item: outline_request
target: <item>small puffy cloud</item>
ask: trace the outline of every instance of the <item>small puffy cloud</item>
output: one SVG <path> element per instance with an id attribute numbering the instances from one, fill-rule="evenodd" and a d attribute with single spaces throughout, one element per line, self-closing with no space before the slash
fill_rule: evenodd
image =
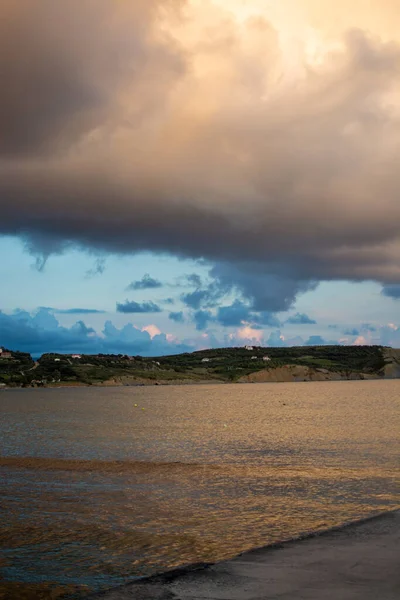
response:
<path id="1" fill-rule="evenodd" d="M 400 299 L 400 284 L 394 284 L 392 285 L 387 285 L 383 286 L 381 293 L 384 296 L 389 297 L 395 299 Z"/>
<path id="2" fill-rule="evenodd" d="M 151 301 L 140 303 L 133 301 L 126 300 L 126 303 L 117 303 L 116 308 L 117 312 L 129 314 L 134 313 L 157 313 L 161 312 L 161 308 L 158 305 Z"/>
<path id="3" fill-rule="evenodd" d="M 169 315 L 169 319 L 177 323 L 183 323 L 185 319 L 184 320 L 184 315 L 183 311 L 179 311 L 181 312 L 170 312 Z"/>
<path id="4" fill-rule="evenodd" d="M 162 282 L 152 277 L 148 274 L 146 274 L 141 278 L 143 279 L 132 282 L 128 285 L 127 290 L 133 290 L 135 291 L 140 290 L 155 289 L 160 288 L 163 286 Z"/>
<path id="5" fill-rule="evenodd" d="M 263 337 L 263 332 L 257 329 L 255 329 L 250 326 L 245 326 L 237 330 L 236 337 L 243 342 L 247 341 L 254 343 L 261 344 Z"/>
<path id="6" fill-rule="evenodd" d="M 286 321 L 286 323 L 290 324 L 301 325 L 315 325 L 316 321 L 315 320 L 310 318 L 307 314 L 301 313 L 296 313 L 296 314 L 289 317 Z"/>
<path id="7" fill-rule="evenodd" d="M 155 325 L 154 324 L 150 324 L 150 325 L 145 326 L 140 330 L 148 332 L 151 338 L 151 339 L 162 334 L 161 330 Z"/>
<path id="8" fill-rule="evenodd" d="M 249 307 L 240 301 L 236 300 L 229 306 L 223 306 L 218 309 L 216 318 L 218 322 L 222 325 L 226 327 L 239 326 L 244 322 L 249 321 L 249 316 L 250 314 Z"/>
<path id="9" fill-rule="evenodd" d="M 360 331 L 364 331 L 371 332 L 372 333 L 377 331 L 377 327 L 369 323 L 363 323 L 360 328 L 362 330 Z"/>
<path id="10" fill-rule="evenodd" d="M 280 330 L 276 330 L 270 334 L 267 341 L 267 345 L 271 347 L 282 347 L 286 345 L 285 343 L 285 339 Z"/>
<path id="11" fill-rule="evenodd" d="M 216 321 L 221 325 L 225 327 L 236 327 L 247 324 L 256 329 L 260 329 L 264 326 L 271 327 L 279 327 L 280 323 L 276 316 L 268 311 L 260 311 L 256 312 L 252 310 L 250 306 L 239 300 L 235 300 L 232 304 L 218 308 L 216 315 Z"/>
<path id="12" fill-rule="evenodd" d="M 209 323 L 210 322 L 214 321 L 214 318 L 211 312 L 207 310 L 197 310 L 193 315 L 193 320 L 198 331 L 204 331 L 207 327 Z"/>
<path id="13" fill-rule="evenodd" d="M 350 329 L 346 329 L 343 333 L 345 334 L 343 335 L 354 336 L 359 336 L 360 334 L 360 333 L 359 329 L 355 328 L 348 328 Z"/>
<path id="14" fill-rule="evenodd" d="M 280 327 L 281 324 L 278 318 L 272 313 L 268 311 L 259 311 L 261 312 L 252 313 L 252 320 L 253 328 L 256 324 L 257 326 L 276 327 Z"/>
<path id="15" fill-rule="evenodd" d="M 187 306 L 195 310 L 199 309 L 203 303 L 207 302 L 208 298 L 208 294 L 206 290 L 199 289 L 192 292 L 185 294 L 183 294 L 181 298 L 183 303 Z"/>

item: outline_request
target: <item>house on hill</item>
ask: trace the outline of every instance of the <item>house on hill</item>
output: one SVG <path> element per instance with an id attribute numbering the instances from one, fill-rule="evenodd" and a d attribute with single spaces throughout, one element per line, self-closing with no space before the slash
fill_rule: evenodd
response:
<path id="1" fill-rule="evenodd" d="M 11 352 L 7 351 L 2 348 L 0 348 L 0 359 L 8 359 L 12 358 L 12 356 Z"/>

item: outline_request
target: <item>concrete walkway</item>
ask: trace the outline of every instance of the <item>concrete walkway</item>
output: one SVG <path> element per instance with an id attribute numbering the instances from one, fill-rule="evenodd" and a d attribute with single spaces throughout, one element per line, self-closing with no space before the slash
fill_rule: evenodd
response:
<path id="1" fill-rule="evenodd" d="M 392 512 L 368 521 L 352 525 L 314 537 L 248 552 L 234 559 L 197 570 L 183 569 L 157 576 L 101 594 L 96 597 L 111 600 L 287 600 L 400 600 L 400 512 Z"/>

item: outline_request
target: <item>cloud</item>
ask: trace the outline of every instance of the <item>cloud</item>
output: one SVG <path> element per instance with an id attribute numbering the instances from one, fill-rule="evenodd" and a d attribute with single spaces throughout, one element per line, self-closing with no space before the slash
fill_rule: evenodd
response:
<path id="1" fill-rule="evenodd" d="M 395 299 L 400 299 L 400 284 L 397 284 L 393 285 L 387 285 L 383 287 L 382 292 L 381 292 L 383 296 L 389 297 Z"/>
<path id="2" fill-rule="evenodd" d="M 184 318 L 184 314 L 181 310 L 180 312 L 170 312 L 169 315 L 169 319 L 177 323 L 183 323 L 185 319 Z"/>
<path id="3" fill-rule="evenodd" d="M 71 248 L 83 248 L 94 252 L 124 254 L 147 251 L 206 261 L 218 283 L 239 292 L 255 311 L 283 311 L 292 307 L 297 296 L 315 287 L 322 280 L 380 281 L 393 298 L 400 283 L 399 189 L 398 148 L 399 142 L 400 48 L 397 40 L 392 42 L 370 21 L 374 35 L 356 29 L 342 35 L 326 21 L 318 61 L 310 55 L 310 39 L 296 42 L 296 59 L 284 45 L 283 23 L 273 26 L 263 16 L 241 21 L 217 4 L 152 0 L 129 2 L 78 0 L 57 3 L 52 0 L 3 0 L 0 9 L 0 207 L 1 211 L 0 234 L 22 237 L 42 268 L 49 254 Z M 185 299 L 195 311 L 215 300 L 197 296 Z M 383 10 L 386 24 L 397 18 L 396 5 L 386 3 Z M 345 10 L 343 31 L 354 22 Z"/>
<path id="4" fill-rule="evenodd" d="M 104 257 L 101 257 L 97 258 L 93 267 L 86 272 L 86 279 L 90 279 L 98 275 L 99 275 L 103 274 L 106 268 L 106 260 Z"/>
<path id="5" fill-rule="evenodd" d="M 87 314 L 85 315 L 92 314 L 103 314 L 107 311 L 94 309 L 86 308 L 70 308 L 68 309 L 53 309 L 54 312 L 58 314 L 65 314 L 74 315 L 83 314 L 81 315 Z"/>
<path id="6" fill-rule="evenodd" d="M 36 356 L 46 352 L 69 353 L 85 353 L 90 354 L 105 353 L 142 354 L 148 356 L 177 353 L 190 351 L 195 349 L 189 345 L 168 341 L 167 336 L 152 326 L 139 330 L 131 322 L 119 329 L 110 321 L 106 321 L 103 331 L 99 333 L 92 328 L 86 326 L 83 321 L 79 321 L 71 327 L 64 327 L 59 324 L 52 313 L 45 309 L 41 309 L 35 314 L 31 314 L 25 311 L 16 311 L 11 315 L 0 312 L 0 345 L 12 349 L 31 353 Z"/>
<path id="7" fill-rule="evenodd" d="M 286 345 L 285 343 L 285 339 L 280 330 L 276 330 L 270 334 L 267 341 L 267 345 L 271 347 L 282 347 Z"/>
<path id="8" fill-rule="evenodd" d="M 296 313 L 296 314 L 289 317 L 285 322 L 290 324 L 303 325 L 312 325 L 316 324 L 316 320 L 312 319 L 307 315 L 303 313 Z"/>
<path id="9" fill-rule="evenodd" d="M 332 342 L 328 342 L 323 338 L 319 335 L 312 335 L 304 343 L 305 346 L 315 346 L 330 345 L 331 343 Z"/>
<path id="10" fill-rule="evenodd" d="M 365 332 L 365 331 L 370 332 L 375 332 L 377 331 L 377 327 L 369 323 L 365 323 L 361 324 L 361 330 Z"/>
<path id="11" fill-rule="evenodd" d="M 141 280 L 135 281 L 130 284 L 127 288 L 127 290 L 140 290 L 155 289 L 160 288 L 164 285 L 160 281 L 153 278 L 148 274 L 145 274 Z"/>
<path id="12" fill-rule="evenodd" d="M 214 318 L 211 312 L 206 310 L 197 310 L 193 315 L 193 322 L 195 323 L 197 331 L 204 331 L 208 326 L 209 322 L 213 322 Z"/>
<path id="13" fill-rule="evenodd" d="M 246 323 L 254 327 L 268 326 L 271 327 L 279 327 L 280 323 L 276 316 L 266 311 L 255 312 L 251 310 L 251 307 L 236 299 L 232 304 L 218 308 L 216 316 L 216 321 L 224 327 L 236 327 Z"/>
<path id="14" fill-rule="evenodd" d="M 201 287 L 202 283 L 202 279 L 201 278 L 198 274 L 194 273 L 186 275 L 186 280 L 188 284 L 198 288 Z"/>
<path id="15" fill-rule="evenodd" d="M 240 326 L 244 322 L 249 320 L 249 307 L 240 302 L 241 301 L 235 300 L 232 305 L 220 307 L 217 312 L 217 319 L 220 324 L 226 327 L 235 326 Z"/>
<path id="16" fill-rule="evenodd" d="M 249 326 L 245 326 L 241 328 L 236 332 L 236 339 L 242 342 L 250 342 L 254 344 L 261 345 L 263 338 L 263 334 L 260 330 L 253 328 Z"/>
<path id="17" fill-rule="evenodd" d="M 203 287 L 197 287 L 194 291 L 183 294 L 182 293 L 181 300 L 186 306 L 195 310 L 199 309 L 200 307 L 209 308 L 216 307 L 220 301 L 231 289 L 225 283 L 218 280 L 218 278 L 210 281 Z M 197 282 L 194 278 L 193 283 L 196 281 Z"/>
<path id="18" fill-rule="evenodd" d="M 343 335 L 355 336 L 359 336 L 360 334 L 360 333 L 359 329 L 353 328 L 348 328 L 350 329 L 346 329 L 343 333 L 345 334 Z"/>
<path id="19" fill-rule="evenodd" d="M 207 291 L 199 289 L 192 292 L 182 295 L 181 298 L 182 302 L 187 306 L 195 310 L 200 308 L 200 306 L 204 304 L 209 305 L 210 301 L 209 300 L 209 295 Z M 213 301 L 211 305 L 214 305 Z"/>
<path id="20" fill-rule="evenodd" d="M 152 339 L 162 334 L 161 330 L 155 325 L 153 323 L 142 328 L 141 331 L 145 331 L 148 332 L 151 338 Z"/>
<path id="21" fill-rule="evenodd" d="M 182 288 L 187 287 L 191 287 L 200 288 L 204 285 L 201 277 L 198 273 L 192 273 L 190 274 L 186 274 L 182 276 L 177 277 L 174 283 L 170 284 L 171 287 Z"/>
<path id="22" fill-rule="evenodd" d="M 124 313 L 157 313 L 161 312 L 161 308 L 158 305 L 151 301 L 140 303 L 133 301 L 126 300 L 125 303 L 117 303 L 116 308 L 117 312 Z"/>

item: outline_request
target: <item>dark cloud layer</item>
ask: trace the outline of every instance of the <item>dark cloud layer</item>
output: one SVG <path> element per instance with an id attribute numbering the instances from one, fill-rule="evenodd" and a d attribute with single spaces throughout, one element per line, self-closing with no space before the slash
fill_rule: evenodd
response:
<path id="1" fill-rule="evenodd" d="M 138 313 L 157 313 L 161 312 L 161 308 L 158 305 L 151 301 L 140 303 L 133 301 L 126 300 L 125 303 L 117 303 L 116 308 L 117 312 L 129 314 Z"/>
<path id="2" fill-rule="evenodd" d="M 397 103 L 400 77 L 400 46 L 384 42 L 361 31 L 349 31 L 343 39 L 342 48 L 331 52 L 322 64 L 310 66 L 294 81 L 282 76 L 282 56 L 276 31 L 262 19 L 238 26 L 215 13 L 215 28 L 204 32 L 185 2 L 86 0 L 3 0 L 0 9 L 0 234 L 21 236 L 40 258 L 69 247 L 85 248 L 97 252 L 132 253 L 145 250 L 207 260 L 218 285 L 238 290 L 256 311 L 288 310 L 298 294 L 314 288 L 317 281 L 334 279 L 375 280 L 386 285 L 384 293 L 395 298 L 399 283 L 400 218 L 398 152 L 400 137 L 400 117 Z M 192 297 L 185 300 L 195 310 L 208 306 Z M 177 33 L 191 25 L 198 28 L 192 36 Z"/>

